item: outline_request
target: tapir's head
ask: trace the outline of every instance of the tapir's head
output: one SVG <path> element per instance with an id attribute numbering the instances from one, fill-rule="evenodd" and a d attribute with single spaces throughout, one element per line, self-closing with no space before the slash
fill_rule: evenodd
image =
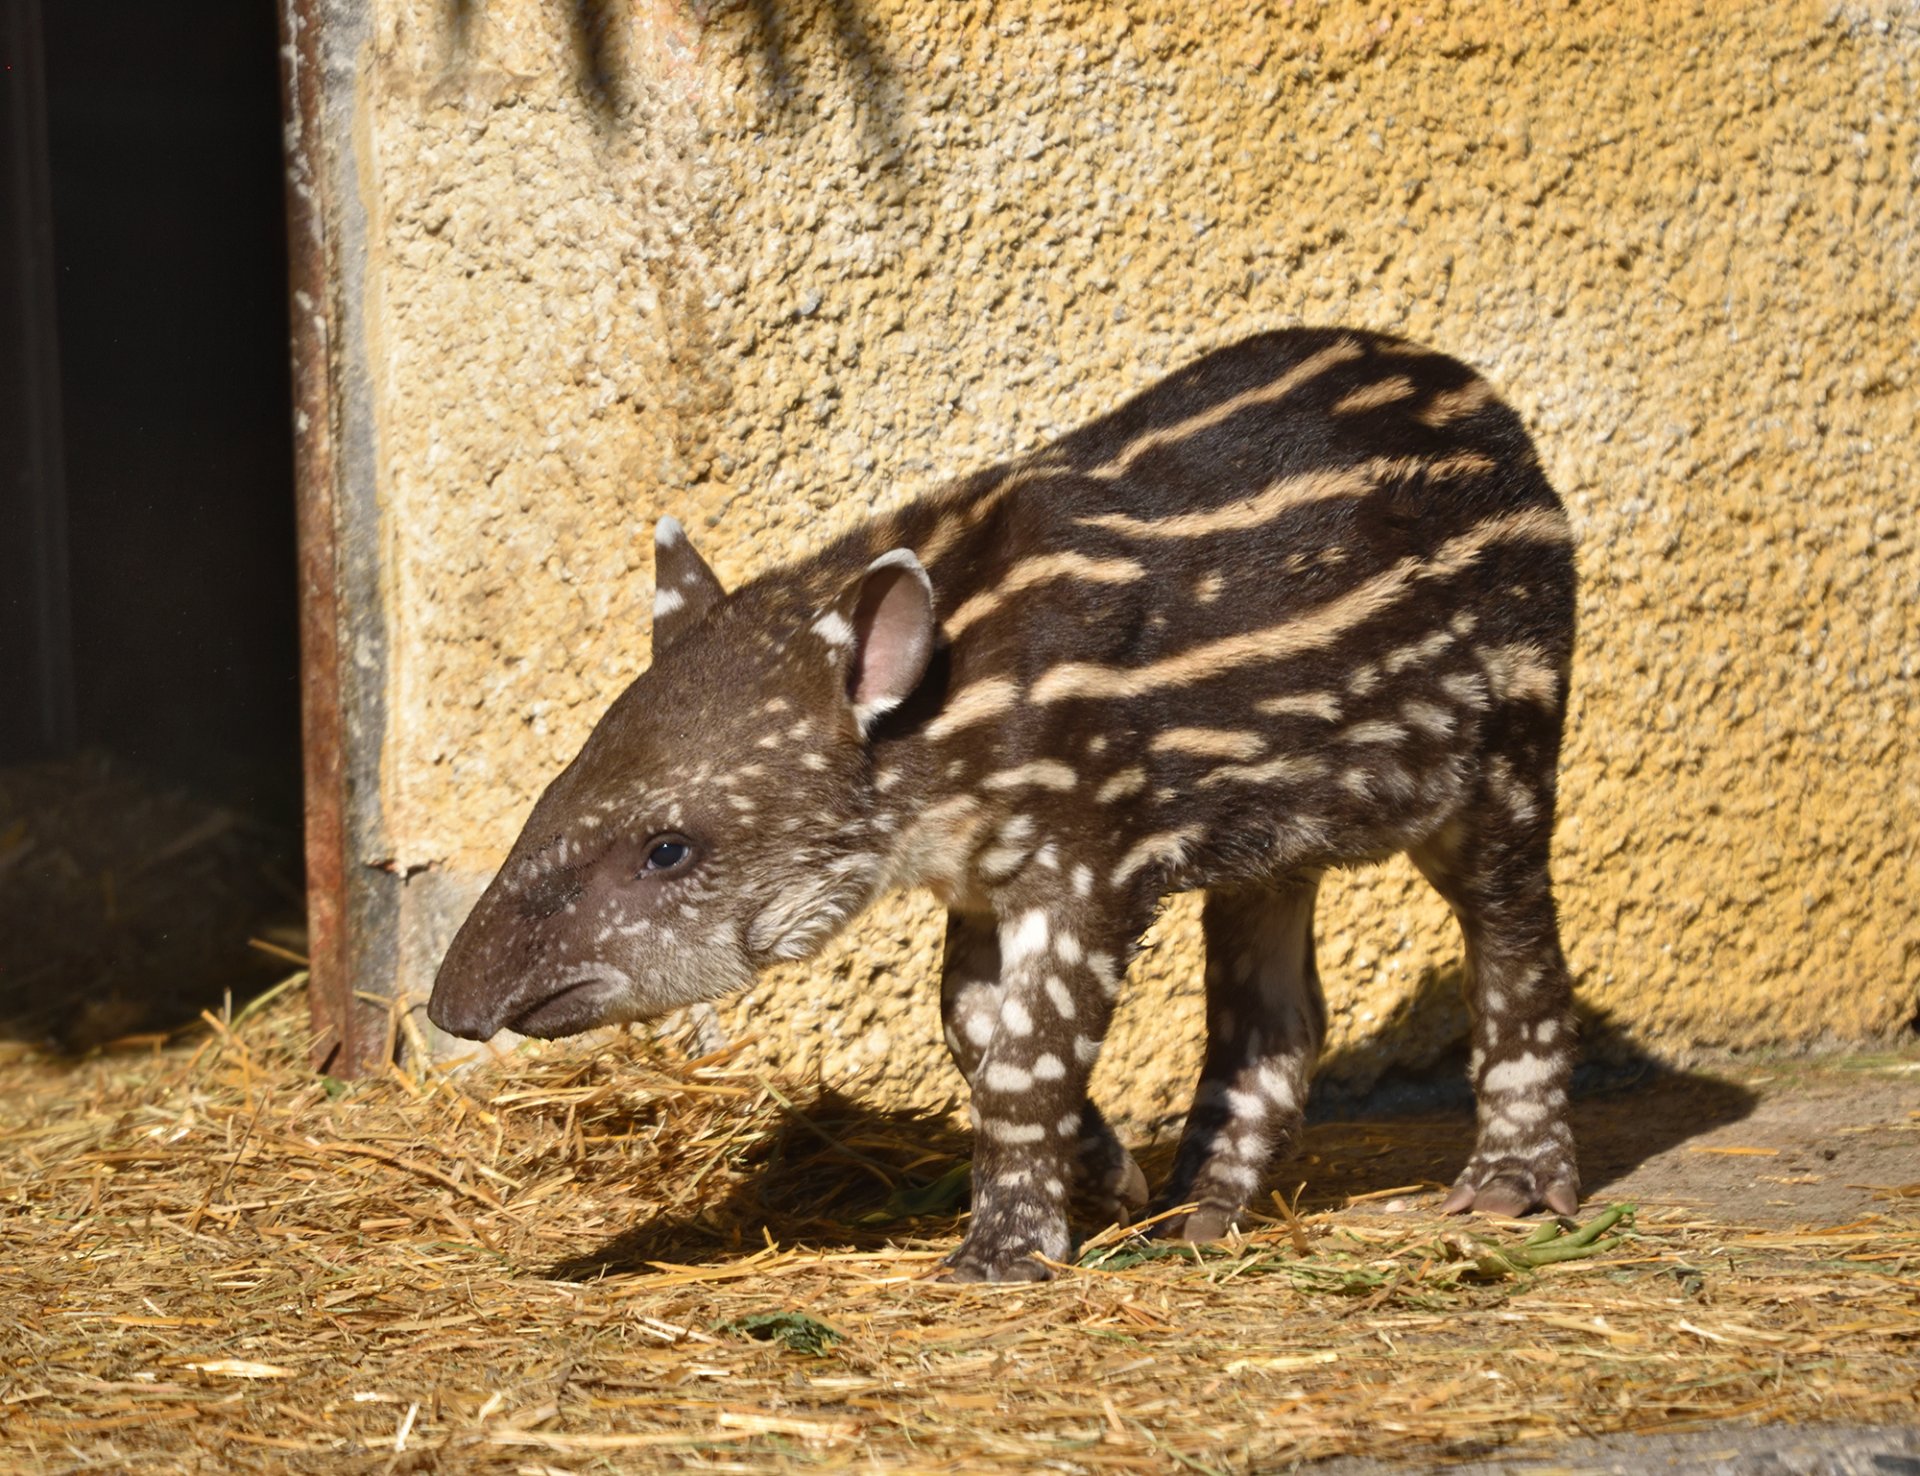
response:
<path id="1" fill-rule="evenodd" d="M 868 736 L 874 724 L 912 691 L 926 670 L 934 640 L 931 588 L 914 554 L 898 548 L 838 582 L 807 589 L 799 581 L 763 581 L 729 597 L 672 518 L 656 534 L 654 662 L 609 708 L 578 755 L 542 795 L 505 863 L 459 931 L 439 971 L 428 1010 L 435 1024 L 456 1035 L 480 1040 L 503 1028 L 547 1038 L 654 1016 L 743 987 L 768 963 L 810 956 L 872 895 L 883 876 L 885 841 L 876 831 Z"/>

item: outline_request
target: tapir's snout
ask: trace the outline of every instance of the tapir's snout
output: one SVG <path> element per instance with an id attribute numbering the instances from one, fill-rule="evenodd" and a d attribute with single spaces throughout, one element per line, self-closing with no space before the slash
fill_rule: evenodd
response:
<path id="1" fill-rule="evenodd" d="M 427 1008 L 428 1019 L 439 1029 L 456 1037 L 473 1040 L 486 1040 L 499 1031 L 504 1012 L 497 997 L 491 999 L 483 988 L 474 988 L 472 975 L 462 970 L 456 950 L 451 951 L 438 972 Z"/>
<path id="2" fill-rule="evenodd" d="M 435 1026 L 455 1037 L 484 1041 L 503 1030 L 548 1039 L 576 1034 L 616 1020 L 631 1018 L 632 980 L 622 969 L 571 943 L 572 934 L 554 930 L 549 917 L 527 906 L 522 896 L 489 893 L 477 904 L 456 935 L 438 971 L 426 1013 Z M 566 897 L 579 895 L 575 884 Z"/>
<path id="3" fill-rule="evenodd" d="M 498 967 L 496 951 L 487 944 L 489 899 L 484 896 L 457 932 L 437 972 L 427 1009 L 428 1019 L 441 1030 L 458 1038 L 483 1041 L 498 1033 L 507 1023 L 513 996 Z"/>

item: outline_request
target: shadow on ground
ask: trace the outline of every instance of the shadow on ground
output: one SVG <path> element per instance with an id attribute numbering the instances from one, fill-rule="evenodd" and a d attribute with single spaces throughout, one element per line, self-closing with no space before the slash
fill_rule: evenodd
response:
<path id="1" fill-rule="evenodd" d="M 948 1243 L 960 1233 L 970 1139 L 950 1113 L 880 1110 L 829 1090 L 794 1104 L 779 1132 L 742 1153 L 729 1189 L 709 1201 L 690 1195 L 691 1208 L 637 1225 L 552 1267 L 545 1275 L 567 1281 L 641 1270 L 653 1263 L 682 1264 L 756 1250 L 768 1242 L 872 1249 L 913 1237 Z M 1300 1156 L 1271 1175 L 1270 1188 L 1312 1212 L 1441 1189 L 1459 1171 L 1472 1144 L 1472 1101 L 1448 1076 L 1425 1087 L 1450 1105 L 1409 1108 L 1420 1083 L 1403 1079 L 1385 1086 L 1377 1102 L 1360 1095 L 1336 1119 L 1311 1124 Z M 1740 1120 L 1752 1110 L 1757 1096 L 1735 1082 L 1659 1068 L 1645 1058 L 1617 1057 L 1586 1075 L 1576 1089 L 1573 1113 L 1588 1197 L 1688 1138 Z M 1132 1145 L 1151 1181 L 1158 1182 L 1170 1167 L 1178 1127 Z"/>

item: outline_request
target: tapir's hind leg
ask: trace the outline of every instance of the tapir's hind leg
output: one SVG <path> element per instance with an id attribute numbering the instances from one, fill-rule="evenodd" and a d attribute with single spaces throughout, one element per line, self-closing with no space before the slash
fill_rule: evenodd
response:
<path id="1" fill-rule="evenodd" d="M 1156 1210 L 1195 1200 L 1195 1211 L 1161 1223 L 1158 1233 L 1197 1241 L 1217 1239 L 1235 1224 L 1271 1165 L 1297 1148 L 1311 1075 L 1325 1030 L 1325 1011 L 1314 953 L 1312 917 L 1320 878 L 1305 874 L 1274 885 L 1210 889 L 1202 916 L 1206 943 L 1207 1048 L 1203 1068 L 1169 1180 L 1154 1201 Z"/>
<path id="2" fill-rule="evenodd" d="M 1567 1110 L 1567 1087 L 1576 1051 L 1570 976 L 1560 941 L 1548 867 L 1553 791 L 1550 754 L 1544 778 L 1501 756 L 1490 760 L 1474 805 L 1410 855 L 1454 911 L 1465 937 L 1471 1038 L 1470 1072 L 1477 1101 L 1477 1138 L 1472 1156 L 1443 1203 L 1443 1211 L 1520 1215 L 1541 1207 L 1569 1215 L 1578 1208 L 1578 1174 Z"/>

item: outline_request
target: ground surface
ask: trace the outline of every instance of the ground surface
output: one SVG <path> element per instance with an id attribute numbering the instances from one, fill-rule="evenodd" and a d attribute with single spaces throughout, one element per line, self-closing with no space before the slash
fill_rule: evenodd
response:
<path id="1" fill-rule="evenodd" d="M 1051 1285 L 959 1289 L 926 1278 L 957 1237 L 960 1136 L 943 1122 L 868 1112 L 816 1090 L 716 1064 L 690 1067 L 622 1035 L 548 1047 L 467 1073 L 342 1084 L 312 1080 L 301 1063 L 303 1003 L 292 990 L 248 1018 L 172 1045 L 58 1064 L 16 1047 L 0 1071 L 0 1447 L 12 1472 L 72 1471 L 1259 1470 L 1461 1466 L 1470 1470 L 1910 1471 L 1920 1402 L 1920 1052 L 1818 1066 L 1770 1065 L 1650 1079 L 1578 1103 L 1589 1190 L 1584 1232 L 1437 1219 L 1430 1210 L 1467 1147 L 1459 1113 L 1320 1124 L 1254 1233 L 1206 1257 L 1097 1235 Z"/>
<path id="2" fill-rule="evenodd" d="M 170 1032 L 228 996 L 243 1000 L 275 982 L 304 945 L 297 834 L 160 781 L 99 752 L 28 765 L 0 767 L 0 1037 L 76 1052 L 137 1032 Z"/>
<path id="3" fill-rule="evenodd" d="M 1920 1427 L 1805 1426 L 1801 1427 L 1726 1425 L 1680 1434 L 1618 1435 L 1568 1441 L 1546 1452 L 1471 1461 L 1445 1468 L 1454 1476 L 1920 1476 Z M 1376 1461 L 1338 1459 L 1310 1466 L 1311 1476 L 1369 1476 L 1391 1467 Z"/>

